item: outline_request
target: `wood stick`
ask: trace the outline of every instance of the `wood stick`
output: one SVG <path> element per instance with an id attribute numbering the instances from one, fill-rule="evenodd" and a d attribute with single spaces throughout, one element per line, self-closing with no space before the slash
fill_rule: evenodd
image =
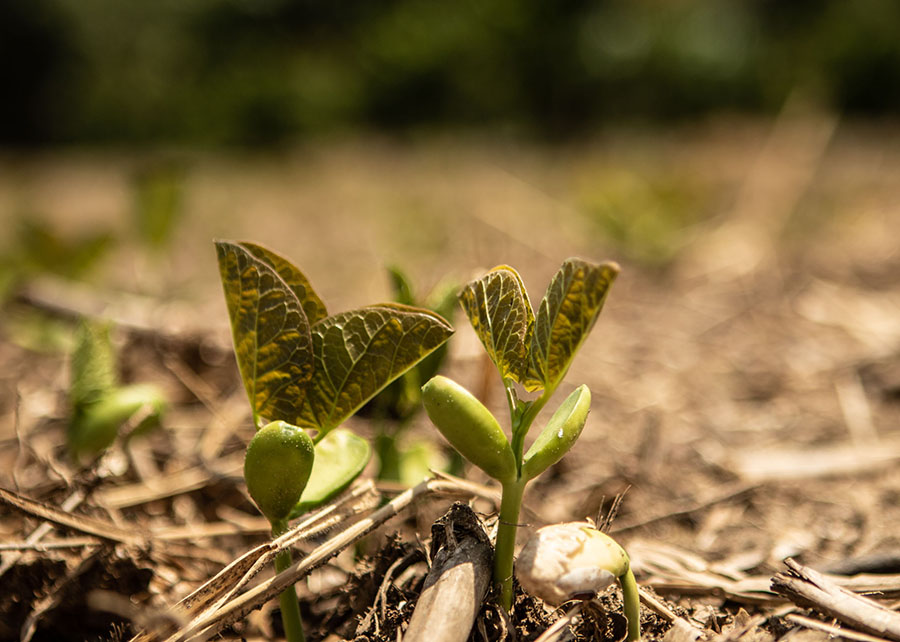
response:
<path id="1" fill-rule="evenodd" d="M 869 599 L 855 594 L 839 586 L 817 571 L 799 564 L 789 557 L 784 561 L 790 572 L 776 574 L 772 580 L 772 590 L 787 597 L 800 606 L 810 606 L 862 632 L 900 642 L 900 614 L 890 610 Z"/>
<path id="2" fill-rule="evenodd" d="M 481 607 L 484 596 L 490 584 L 493 550 L 486 534 L 477 517 L 466 504 L 456 503 L 432 528 L 432 567 L 427 576 L 404 638 L 404 642 L 466 642 Z"/>

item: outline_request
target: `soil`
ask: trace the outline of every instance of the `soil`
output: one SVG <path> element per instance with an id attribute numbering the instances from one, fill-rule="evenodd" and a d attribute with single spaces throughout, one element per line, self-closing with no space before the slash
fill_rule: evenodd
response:
<path id="1" fill-rule="evenodd" d="M 671 610 L 668 617 L 642 606 L 645 640 L 680 640 L 673 615 L 709 638 L 766 642 L 796 637 L 824 640 L 837 620 L 814 605 L 799 606 L 768 589 L 787 556 L 811 567 L 847 576 L 865 574 L 880 604 L 896 610 L 900 567 L 900 320 L 900 137 L 895 130 L 863 128 L 819 117 L 783 118 L 776 123 L 716 123 L 688 130 L 609 135 L 576 148 L 550 150 L 497 144 L 351 142 L 262 157 L 175 154 L 186 164 L 185 209 L 175 237 L 162 252 L 148 251 L 130 233 L 129 177 L 157 156 L 70 152 L 0 158 L 0 211 L 9 230 L 23 211 L 36 212 L 69 237 L 90 226 L 114 231 L 120 241 L 87 283 L 32 275 L 4 303 L 0 347 L 0 487 L 77 519 L 73 524 L 5 499 L 0 506 L 0 640 L 121 640 L 172 617 L 167 609 L 269 536 L 239 477 L 241 456 L 253 429 L 233 358 L 211 239 L 218 236 L 260 241 L 298 263 L 333 312 L 389 297 L 379 265 L 405 264 L 422 291 L 448 273 L 462 282 L 501 262 L 518 267 L 535 303 L 561 260 L 571 255 L 618 260 L 623 269 L 603 313 L 558 393 L 560 399 L 581 382 L 593 390 L 593 409 L 582 437 L 567 457 L 529 486 L 519 543 L 535 528 L 552 522 L 612 518 L 608 530 L 629 552 L 638 581 Z M 451 506 L 452 498 L 429 496 L 339 554 L 297 585 L 308 640 L 394 642 L 406 627 L 428 570 L 431 524 Z M 158 383 L 171 401 L 161 429 L 114 447 L 90 467 L 76 467 L 65 453 L 70 317 L 85 312 L 113 319 L 123 381 Z M 469 640 L 534 640 L 576 604 L 551 609 L 519 590 L 513 613 L 505 618 L 489 593 Z M 473 390 L 504 418 L 502 389 L 460 312 L 446 373 Z M 615 588 L 586 604 L 569 625 L 570 640 L 621 640 L 626 632 L 619 592 Z M 678 225 L 662 234 L 634 230 L 615 238 L 596 212 L 610 203 L 628 216 L 677 212 Z M 223 639 L 271 639 L 281 635 L 276 601 L 221 631 Z M 372 502 L 343 512 L 339 523 L 298 545 L 305 554 L 373 511 Z M 488 487 L 466 499 L 490 530 L 496 510 L 487 478 L 472 468 L 465 477 Z M 421 414 L 402 438 L 442 442 Z M 377 431 L 371 420 L 357 418 L 350 425 L 371 438 Z M 93 519 L 121 530 L 98 534 L 81 519 Z M 378 483 L 383 502 L 398 494 L 397 483 Z M 273 575 L 267 567 L 250 582 L 255 586 Z M 31 535 L 44 523 L 54 524 L 39 540 Z"/>

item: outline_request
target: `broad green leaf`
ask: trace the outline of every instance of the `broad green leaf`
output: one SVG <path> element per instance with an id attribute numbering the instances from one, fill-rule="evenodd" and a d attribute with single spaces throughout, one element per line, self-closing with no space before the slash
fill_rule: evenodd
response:
<path id="1" fill-rule="evenodd" d="M 216 245 L 222 281 L 231 322 L 236 358 L 255 418 L 291 420 L 298 415 L 306 396 L 306 384 L 313 376 L 314 364 L 310 324 L 299 299 L 271 264 L 258 258 L 242 245 L 219 240 Z"/>
<path id="2" fill-rule="evenodd" d="M 76 331 L 75 347 L 71 360 L 71 368 L 70 397 L 73 407 L 77 408 L 97 401 L 113 389 L 118 383 L 116 373 L 116 358 L 110 338 L 109 325 L 85 320 L 81 323 Z"/>
<path id="3" fill-rule="evenodd" d="M 392 381 L 446 341 L 454 330 L 443 318 L 427 310 L 396 304 L 381 304 L 332 316 L 317 323 L 311 328 L 315 358 L 315 374 L 307 385 L 308 393 L 297 423 L 316 427 L 325 432 L 336 427 Z"/>
<path id="4" fill-rule="evenodd" d="M 313 324 L 327 316 L 326 306 L 315 292 L 306 276 L 295 266 L 285 258 L 266 248 L 249 242 L 241 242 L 239 245 L 258 258 L 271 266 L 294 293 L 300 302 L 307 317 L 309 324 Z"/>
<path id="5" fill-rule="evenodd" d="M 573 258 L 565 261 L 553 278 L 541 303 L 537 314 L 529 351 L 529 376 L 524 385 L 530 389 L 555 387 L 565 374 L 575 354 L 591 330 L 605 302 L 609 289 L 619 270 L 618 265 L 611 262 L 596 264 Z"/>
<path id="6" fill-rule="evenodd" d="M 291 512 L 290 518 L 294 518 L 322 505 L 344 490 L 356 479 L 366 466 L 371 456 L 370 446 L 366 440 L 345 429 L 336 429 L 325 436 L 315 447 L 315 457 L 311 474 L 299 501 Z"/>
<path id="7" fill-rule="evenodd" d="M 527 347 L 534 320 L 534 316 L 527 293 L 517 272 L 509 266 L 497 266 L 481 278 L 468 283 L 459 295 L 460 303 L 469 318 L 471 324 L 502 377 L 522 382 L 527 370 Z"/>

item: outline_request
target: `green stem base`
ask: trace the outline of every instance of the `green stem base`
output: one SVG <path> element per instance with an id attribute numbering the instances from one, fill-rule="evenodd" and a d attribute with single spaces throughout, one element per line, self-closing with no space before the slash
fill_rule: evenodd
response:
<path id="1" fill-rule="evenodd" d="M 629 568 L 619 579 L 623 595 L 623 605 L 625 614 L 627 621 L 627 638 L 628 642 L 638 642 L 641 640 L 640 623 L 640 601 L 638 589 L 633 573 Z"/>
<path id="2" fill-rule="evenodd" d="M 500 604 L 507 612 L 511 610 L 513 601 L 513 568 L 516 537 L 519 516 L 524 490 L 526 483 L 523 479 L 503 485 L 497 537 L 494 558 L 494 580 L 500 587 Z"/>
<path id="3" fill-rule="evenodd" d="M 279 595 L 279 600 L 282 622 L 287 642 L 306 642 L 295 588 L 292 584 Z M 276 557 L 274 565 L 277 574 L 292 566 L 292 556 L 290 550 L 282 550 Z M 283 520 L 272 524 L 272 535 L 277 538 L 287 531 L 287 521 Z"/>

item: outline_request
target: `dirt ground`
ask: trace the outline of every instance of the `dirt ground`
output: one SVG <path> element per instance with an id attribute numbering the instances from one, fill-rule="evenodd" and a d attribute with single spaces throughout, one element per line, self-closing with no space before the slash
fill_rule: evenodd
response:
<path id="1" fill-rule="evenodd" d="M 447 274 L 462 282 L 501 262 L 518 268 L 536 304 L 558 264 L 568 256 L 617 260 L 623 267 L 603 313 L 558 394 L 587 382 L 594 405 L 582 437 L 567 457 L 528 487 L 520 544 L 535 527 L 554 522 L 604 518 L 621 496 L 609 531 L 629 552 L 638 581 L 663 607 L 642 606 L 645 640 L 875 639 L 817 604 L 799 603 L 769 588 L 788 556 L 864 593 L 897 615 L 900 594 L 900 129 L 844 123 L 832 117 L 788 114 L 771 123 L 725 121 L 671 131 L 631 131 L 601 136 L 579 146 L 550 149 L 460 138 L 422 142 L 349 141 L 261 155 L 168 151 L 149 154 L 71 150 L 0 157 L 0 218 L 11 246 L 19 219 L 38 215 L 69 237 L 88 229 L 109 229 L 121 239 L 89 282 L 31 277 L 3 305 L 0 345 L 0 552 L 0 640 L 127 640 L 137 631 L 183 626 L 168 608 L 269 537 L 239 476 L 243 449 L 253 431 L 232 355 L 212 238 L 256 240 L 289 257 L 306 273 L 332 312 L 388 298 L 385 263 L 403 264 L 423 291 Z M 496 508 L 490 481 L 474 468 L 466 476 L 479 485 L 464 493 L 428 492 L 366 538 L 352 543 L 297 585 L 309 640 L 399 640 L 426 576 L 431 525 L 456 499 L 471 504 L 490 529 Z M 172 401 L 162 429 L 109 452 L 94 468 L 77 470 L 66 457 L 69 314 L 90 313 L 114 319 L 123 380 L 157 382 Z M 131 220 L 130 176 L 159 157 L 176 158 L 185 166 L 184 215 L 168 248 L 153 254 L 135 242 Z M 487 599 L 470 640 L 534 640 L 575 605 L 552 609 L 521 593 L 509 620 Z M 504 418 L 502 389 L 461 312 L 455 317 L 448 374 L 480 395 Z M 613 590 L 582 609 L 555 639 L 614 640 L 625 636 L 619 593 Z M 298 544 L 298 551 L 317 551 L 402 489 L 376 482 L 381 501 L 364 488 Z M 269 602 L 216 633 L 226 639 L 272 639 L 281 633 L 276 603 Z M 421 415 L 407 438 L 441 439 Z M 273 575 L 268 564 L 248 585 L 257 587 Z M 353 428 L 371 437 L 374 427 L 357 417 Z"/>

